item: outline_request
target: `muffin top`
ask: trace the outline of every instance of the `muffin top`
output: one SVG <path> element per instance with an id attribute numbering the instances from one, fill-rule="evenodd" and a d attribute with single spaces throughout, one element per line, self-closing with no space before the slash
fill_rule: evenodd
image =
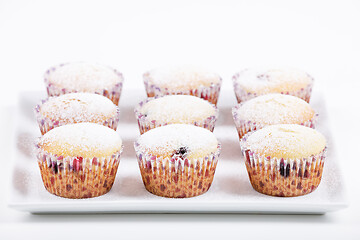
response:
<path id="1" fill-rule="evenodd" d="M 41 137 L 38 143 L 39 147 L 49 153 L 59 155 L 57 156 L 72 157 L 83 157 L 87 158 L 100 157 L 105 157 L 110 156 L 122 148 L 122 141 L 118 133 L 107 127 L 93 123 L 79 123 L 77 124 L 71 124 L 58 127 L 51 130 Z"/>
<path id="2" fill-rule="evenodd" d="M 116 84 L 122 82 L 122 77 L 120 73 L 109 67 L 98 64 L 93 63 L 77 62 L 72 63 L 68 63 L 55 68 L 53 68 L 46 73 L 45 78 L 52 84 L 56 85 L 57 87 L 64 88 L 74 91 L 93 92 L 100 91 L 104 89 L 111 89 Z"/>
<path id="3" fill-rule="evenodd" d="M 300 124 L 310 120 L 314 117 L 315 113 L 314 111 L 308 103 L 301 99 L 293 96 L 274 93 L 276 94 L 268 94 L 253 98 L 245 102 L 240 104 L 233 108 L 233 113 L 241 120 L 254 122 L 263 125 L 286 124 Z"/>
<path id="4" fill-rule="evenodd" d="M 195 89 L 201 86 L 208 87 L 214 84 L 217 84 L 221 82 L 221 79 L 219 75 L 202 68 L 193 66 L 180 66 L 176 67 L 166 67 L 154 69 L 144 74 L 144 79 L 148 80 L 150 84 L 153 84 L 161 88 L 166 88 L 170 90 L 185 91 Z"/>
<path id="5" fill-rule="evenodd" d="M 217 151 L 218 141 L 213 133 L 206 129 L 192 125 L 184 124 L 172 124 L 149 130 L 138 138 L 135 144 L 136 148 L 143 152 L 149 153 L 153 155 L 171 158 L 175 156 L 191 159 L 203 158 L 208 155 Z"/>
<path id="6" fill-rule="evenodd" d="M 189 124 L 193 123 L 197 121 L 202 121 L 212 116 L 217 116 L 218 113 L 216 107 L 207 101 L 200 98 L 188 95 L 168 95 L 160 98 L 152 99 L 139 107 L 138 112 L 142 114 L 145 118 L 151 121 L 154 120 L 161 123 L 184 123 Z"/>
<path id="7" fill-rule="evenodd" d="M 98 123 L 102 123 L 111 118 L 115 117 L 118 113 L 118 108 L 114 105 L 112 101 L 105 97 L 97 94 L 89 93 L 68 93 L 70 94 L 65 94 L 58 97 L 52 97 L 42 104 L 39 110 L 40 114 L 54 121 L 58 121 L 66 124 L 70 123 L 91 122 Z"/>
<path id="8" fill-rule="evenodd" d="M 272 93 L 276 93 L 296 91 L 305 88 L 312 83 L 313 79 L 311 76 L 301 70 L 289 68 L 272 68 L 270 69 L 247 69 L 241 72 L 233 78 L 235 82 L 239 87 L 247 92 L 259 94 Z"/>
<path id="9" fill-rule="evenodd" d="M 281 124 L 277 125 L 271 125 L 249 134 L 243 141 L 246 141 L 246 148 L 260 155 L 267 157 L 267 156 L 281 158 L 295 159 L 309 157 L 312 155 L 318 154 L 323 151 L 326 145 L 326 140 L 323 135 L 314 129 L 295 124 Z"/>

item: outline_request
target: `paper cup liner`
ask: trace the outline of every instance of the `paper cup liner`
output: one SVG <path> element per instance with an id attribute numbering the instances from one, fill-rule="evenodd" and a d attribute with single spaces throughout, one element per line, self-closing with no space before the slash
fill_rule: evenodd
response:
<path id="1" fill-rule="evenodd" d="M 162 122 L 154 120 L 149 119 L 141 113 L 141 109 L 143 105 L 154 99 L 158 98 L 160 97 L 152 97 L 154 98 L 149 98 L 139 103 L 134 110 L 136 118 L 137 118 L 140 134 L 142 134 L 154 128 L 167 125 L 173 123 Z M 212 105 L 215 110 L 215 114 L 208 117 L 200 121 L 188 122 L 184 123 L 187 124 L 193 124 L 193 125 L 207 129 L 213 132 L 217 119 L 219 110 L 218 109 L 213 103 Z"/>
<path id="2" fill-rule="evenodd" d="M 62 197 L 75 199 L 97 197 L 105 194 L 110 191 L 114 182 L 118 167 L 122 150 L 122 149 L 108 157 L 97 158 L 67 157 L 54 155 L 43 150 L 38 146 L 36 146 L 38 162 L 43 183 L 47 191 L 55 195 Z"/>
<path id="3" fill-rule="evenodd" d="M 118 82 L 109 88 L 102 89 L 98 89 L 95 91 L 90 93 L 95 93 L 106 97 L 112 101 L 116 106 L 118 106 L 119 101 L 122 90 L 123 84 L 124 79 L 122 73 L 121 73 L 115 69 L 111 68 L 119 78 Z M 58 86 L 50 82 L 49 78 L 51 73 L 55 72 L 57 69 L 62 67 L 66 65 L 71 63 L 65 63 L 51 68 L 47 70 L 44 76 L 44 81 L 46 86 L 47 92 L 49 97 L 62 95 L 68 93 L 78 92 L 82 92 L 84 91 L 80 91 L 66 88 L 65 86 L 63 87 Z"/>
<path id="4" fill-rule="evenodd" d="M 176 90 L 165 88 L 160 87 L 150 82 L 149 74 L 148 72 L 143 75 L 143 78 L 146 92 L 148 97 L 162 96 L 167 95 L 190 95 L 198 97 L 208 101 L 216 106 L 218 101 L 221 85 L 222 80 L 221 77 L 219 83 L 215 84 L 211 84 L 210 86 L 200 86 L 194 89 L 188 90 Z"/>
<path id="5" fill-rule="evenodd" d="M 241 87 L 237 82 L 237 80 L 241 74 L 241 72 L 236 74 L 232 77 L 234 90 L 236 97 L 238 103 L 244 102 L 258 96 L 270 93 L 276 93 L 274 92 L 265 92 L 260 94 L 252 92 L 249 92 L 242 88 Z M 302 99 L 308 103 L 310 102 L 310 99 L 312 91 L 313 83 L 313 78 L 311 82 L 311 83 L 304 88 L 302 88 L 296 91 L 288 91 L 276 92 L 282 94 L 291 95 Z"/>
<path id="6" fill-rule="evenodd" d="M 172 198 L 187 198 L 200 195 L 208 191 L 212 183 L 221 147 L 219 143 L 216 152 L 199 159 L 184 159 L 179 157 L 173 158 L 158 156 L 143 152 L 139 148 L 139 144 L 135 142 L 135 149 L 142 178 L 145 187 L 147 191 L 158 196 Z"/>
<path id="7" fill-rule="evenodd" d="M 273 196 L 284 197 L 292 197 L 299 196 L 311 193 L 317 188 L 321 181 L 326 152 L 326 148 L 319 153 L 308 157 L 296 159 L 273 158 L 262 156 L 248 149 L 246 142 L 247 135 L 241 139 L 241 149 L 245 159 L 245 163 L 251 184 L 254 189 L 260 193 Z"/>
<path id="8" fill-rule="evenodd" d="M 69 122 L 58 120 L 54 120 L 45 116 L 41 114 L 40 110 L 43 104 L 49 100 L 47 99 L 41 101 L 41 103 L 37 105 L 34 109 L 35 116 L 39 126 L 42 135 L 43 135 L 52 129 L 61 126 L 69 124 L 77 123 L 81 123 L 79 122 Z M 120 111 L 118 107 L 116 107 L 116 112 L 115 116 L 107 119 L 103 122 L 92 122 L 95 123 L 100 124 L 110 128 L 116 131 L 120 118 Z M 80 121 L 83 122 L 91 122 L 89 121 L 83 120 L 85 121 Z"/>
<path id="9" fill-rule="evenodd" d="M 232 108 L 232 112 L 233 118 L 238 134 L 240 140 L 241 140 L 243 136 L 250 132 L 261 129 L 262 128 L 269 125 L 266 125 L 259 123 L 243 119 L 237 114 L 237 110 L 242 106 L 243 102 L 239 103 L 239 104 Z M 315 128 L 318 118 L 319 113 L 315 113 L 313 117 L 307 121 L 303 122 L 298 125 L 302 125 L 306 127 Z"/>

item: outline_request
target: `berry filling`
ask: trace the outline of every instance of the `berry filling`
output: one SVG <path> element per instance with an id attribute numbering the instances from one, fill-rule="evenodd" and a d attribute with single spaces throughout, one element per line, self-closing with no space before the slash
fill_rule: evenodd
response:
<path id="1" fill-rule="evenodd" d="M 179 149 L 175 150 L 175 151 L 172 156 L 172 158 L 178 158 L 176 157 L 183 159 L 185 159 L 187 155 L 188 151 L 188 148 L 186 147 L 180 147 Z"/>

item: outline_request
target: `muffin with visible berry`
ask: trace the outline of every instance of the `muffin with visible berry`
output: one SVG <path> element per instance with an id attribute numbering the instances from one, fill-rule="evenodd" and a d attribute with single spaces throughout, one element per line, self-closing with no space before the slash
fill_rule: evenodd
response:
<path id="1" fill-rule="evenodd" d="M 247 133 L 264 127 L 269 125 L 282 124 L 299 124 L 308 127 L 314 128 L 318 115 L 307 102 L 299 98 L 289 95 L 280 94 L 274 93 L 276 94 L 268 94 L 259 96 L 238 104 L 232 110 L 233 117 L 240 139 Z"/>
<path id="2" fill-rule="evenodd" d="M 35 107 L 35 114 L 42 134 L 44 134 L 53 128 L 68 124 L 71 124 L 85 122 L 91 122 L 104 125 L 113 129 L 116 130 L 119 120 L 119 108 L 114 105 L 112 101 L 105 97 L 97 94 L 89 93 L 70 93 L 55 97 L 51 97 Z"/>
<path id="3" fill-rule="evenodd" d="M 141 134 L 151 129 L 170 124 L 191 124 L 208 129 L 208 130 L 213 131 L 218 115 L 218 110 L 216 106 L 200 98 L 188 95 L 170 95 L 156 98 L 150 98 L 140 103 L 135 109 L 135 114 L 137 119 Z"/>
<path id="4" fill-rule="evenodd" d="M 314 129 L 294 124 L 281 124 L 268 126 L 254 132 L 250 132 L 243 137 L 240 143 L 250 181 L 254 189 L 261 193 L 274 196 L 289 197 L 300 196 L 310 193 L 316 189 L 320 183 L 324 167 L 326 148 L 326 140 L 324 136 Z"/>
<path id="5" fill-rule="evenodd" d="M 206 129 L 188 124 L 170 124 L 172 125 L 163 126 L 153 129 L 141 135 L 134 144 L 135 149 L 144 185 L 149 192 L 162 197 L 178 198 L 193 197 L 205 193 L 210 187 L 212 183 L 220 151 L 220 145 L 213 133 Z"/>
<path id="6" fill-rule="evenodd" d="M 238 103 L 244 102 L 254 97 L 270 93 L 278 93 L 296 96 L 309 103 L 313 84 L 313 78 L 308 74 L 300 70 L 288 68 L 270 68 L 268 69 L 246 69 L 234 75 L 232 79 L 235 93 Z"/>
<path id="7" fill-rule="evenodd" d="M 118 167 L 122 150 L 122 141 L 119 135 L 113 129 L 94 123 L 76 123 L 62 126 L 52 129 L 41 137 L 36 146 L 38 162 L 42 179 L 46 190 L 55 195 L 67 198 L 87 198 L 99 196 L 109 192 L 114 182 Z"/>
<path id="8" fill-rule="evenodd" d="M 143 79 L 148 97 L 168 95 L 191 95 L 202 98 L 216 105 L 218 100 L 222 80 L 218 74 L 212 72 L 199 67 L 189 66 L 179 66 L 177 67 L 159 68 L 151 70 L 143 74 Z"/>
<path id="9" fill-rule="evenodd" d="M 74 62 L 72 63 L 67 63 L 58 65 L 47 70 L 44 77 L 45 82 L 48 94 L 48 96 L 57 96 L 68 93 L 77 92 L 86 92 L 99 94 L 108 98 L 116 105 L 118 105 L 123 84 L 123 77 L 121 73 L 114 69 L 109 67 L 94 63 L 78 62 Z"/>

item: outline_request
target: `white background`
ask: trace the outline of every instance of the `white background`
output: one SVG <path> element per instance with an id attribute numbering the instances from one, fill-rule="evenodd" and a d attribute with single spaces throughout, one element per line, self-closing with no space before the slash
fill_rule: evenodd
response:
<path id="1" fill-rule="evenodd" d="M 360 239 L 360 201 L 358 173 L 360 168 L 358 149 L 359 123 L 360 57 L 360 1 L 214 1 L 60 1 L 10 1 L 0 0 L 0 107 L 1 111 L 0 124 L 1 167 L 0 172 L 0 239 L 49 238 L 61 239 L 69 237 L 96 239 L 107 237 L 130 239 L 166 237 L 178 239 L 197 237 L 214 239 L 225 238 L 277 238 L 288 237 L 294 239 L 325 237 L 329 239 Z M 321 216 L 243 215 L 236 214 L 224 215 L 153 214 L 75 215 L 32 215 L 7 208 L 7 197 L 13 153 L 13 114 L 19 92 L 33 90 L 45 90 L 42 77 L 46 69 L 59 63 L 79 60 L 97 62 L 113 66 L 125 75 L 124 91 L 130 88 L 143 88 L 141 76 L 143 72 L 153 67 L 166 64 L 189 63 L 204 65 L 219 73 L 224 78 L 224 88 L 231 88 L 230 79 L 236 71 L 256 65 L 272 64 L 292 66 L 305 70 L 315 77 L 315 88 L 323 93 L 327 102 L 330 122 L 339 157 L 339 161 L 348 191 L 349 208 Z"/>

